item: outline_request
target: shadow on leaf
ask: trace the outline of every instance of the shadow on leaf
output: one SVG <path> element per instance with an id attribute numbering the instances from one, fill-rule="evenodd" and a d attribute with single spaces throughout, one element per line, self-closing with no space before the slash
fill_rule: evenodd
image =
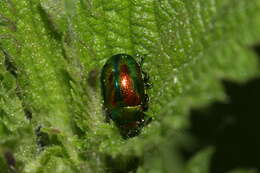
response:
<path id="1" fill-rule="evenodd" d="M 229 103 L 216 102 L 205 109 L 193 110 L 191 112 L 191 126 L 190 130 L 191 134 L 197 138 L 199 144 L 197 150 L 210 145 L 215 146 L 216 150 L 211 161 L 211 173 L 225 172 L 234 168 L 258 168 L 260 171 L 260 162 L 259 158 L 260 152 L 260 139 L 259 134 L 260 128 L 259 124 L 260 120 L 259 97 L 260 99 L 260 78 L 258 78 L 241 85 L 232 82 L 224 81 L 223 84 L 225 88 L 227 96 L 229 97 Z"/>

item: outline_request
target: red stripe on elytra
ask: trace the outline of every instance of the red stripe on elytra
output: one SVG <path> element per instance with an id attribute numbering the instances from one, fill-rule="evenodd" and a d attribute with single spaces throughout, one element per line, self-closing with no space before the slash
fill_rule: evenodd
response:
<path id="1" fill-rule="evenodd" d="M 128 66 L 124 64 L 120 66 L 120 88 L 123 100 L 126 105 L 130 106 L 134 106 L 139 105 L 141 104 L 141 100 L 139 94 L 134 90 L 133 85 L 133 80 L 130 75 L 129 73 Z"/>

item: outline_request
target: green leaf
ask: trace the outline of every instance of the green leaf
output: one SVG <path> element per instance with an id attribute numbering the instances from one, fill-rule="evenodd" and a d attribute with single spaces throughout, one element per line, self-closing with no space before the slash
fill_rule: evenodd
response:
<path id="1" fill-rule="evenodd" d="M 216 100 L 227 100 L 221 84 L 222 79 L 243 82 L 259 75 L 259 63 L 250 46 L 260 42 L 260 0 L 239 0 L 199 0 L 195 1 L 175 0 L 76 0 L 1 0 L 0 5 L 0 138 L 0 166 L 6 164 L 3 153 L 7 151 L 11 151 L 18 163 L 13 169 L 23 172 L 104 172 L 108 171 L 169 172 L 197 172 L 192 169 L 205 170 L 205 165 L 191 161 L 187 163 L 182 159 L 181 150 L 188 143 L 192 142 L 186 131 L 189 126 L 189 112 L 191 108 L 205 106 Z M 153 87 L 149 92 L 150 100 L 148 115 L 155 119 L 144 129 L 140 135 L 127 140 L 123 140 L 113 123 L 106 123 L 102 109 L 102 101 L 100 94 L 98 74 L 107 59 L 111 56 L 119 53 L 126 53 L 134 56 L 138 61 L 138 54 L 145 57 L 144 70 L 149 73 Z M 210 156 L 202 151 L 197 158 L 206 161 Z"/>
<path id="2" fill-rule="evenodd" d="M 186 172 L 191 173 L 207 173 L 209 172 L 210 158 L 213 152 L 213 149 L 211 148 L 206 148 L 205 150 L 201 151 L 190 160 L 187 164 Z"/>

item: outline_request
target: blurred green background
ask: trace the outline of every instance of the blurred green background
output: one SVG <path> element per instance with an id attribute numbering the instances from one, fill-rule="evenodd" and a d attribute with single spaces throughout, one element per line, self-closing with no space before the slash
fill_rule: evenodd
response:
<path id="1" fill-rule="evenodd" d="M 0 0 L 0 173 L 70 173 L 101 172 L 120 173 L 124 172 L 155 173 L 258 173 L 260 169 L 259 115 L 260 79 L 259 71 L 260 43 L 260 0 L 254 0 L 173 0 Z M 113 122 L 105 122 L 100 91 L 99 74 L 102 67 L 108 58 L 119 53 L 131 54 L 138 62 L 140 55 L 145 57 L 144 69 L 150 76 L 153 87 L 148 92 L 150 98 L 148 114 L 154 119 L 148 126 L 144 127 L 140 135 L 126 140 L 121 137 Z"/>

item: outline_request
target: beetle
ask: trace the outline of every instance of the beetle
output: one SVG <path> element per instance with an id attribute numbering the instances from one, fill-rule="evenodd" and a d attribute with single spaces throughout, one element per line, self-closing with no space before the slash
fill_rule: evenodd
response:
<path id="1" fill-rule="evenodd" d="M 146 91 L 150 87 L 148 74 L 141 70 L 142 61 L 138 64 L 133 57 L 127 54 L 116 54 L 108 59 L 102 69 L 101 74 L 101 87 L 104 104 L 103 105 L 106 115 L 115 122 L 116 125 L 119 129 L 122 136 L 127 138 L 135 136 L 140 133 L 140 129 L 151 121 L 151 117 L 147 116 L 144 112 L 147 111 L 148 107 L 149 98 Z"/>

